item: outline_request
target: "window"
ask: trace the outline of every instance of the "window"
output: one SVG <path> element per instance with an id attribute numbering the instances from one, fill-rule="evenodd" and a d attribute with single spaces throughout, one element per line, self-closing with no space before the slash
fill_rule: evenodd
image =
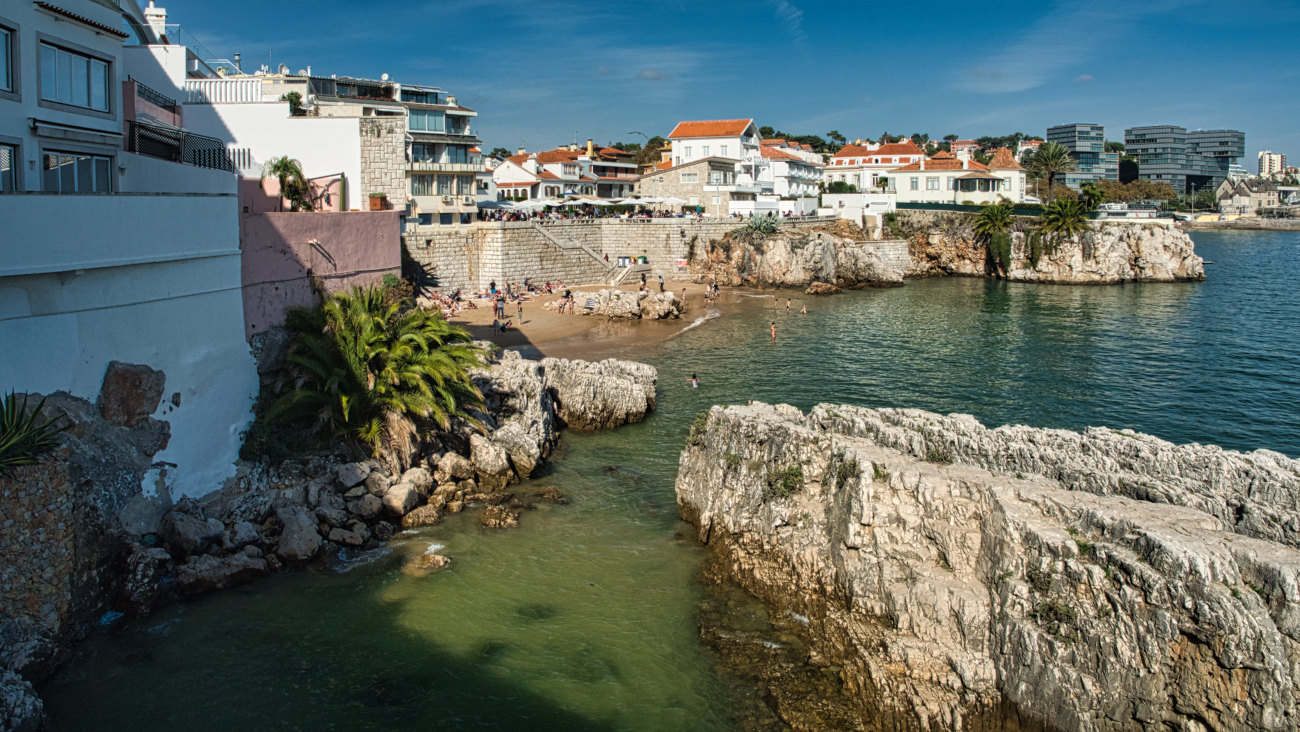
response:
<path id="1" fill-rule="evenodd" d="M 17 149 L 13 146 L 0 145 L 0 192 L 11 192 L 17 190 L 17 181 L 16 177 L 17 167 Z"/>
<path id="2" fill-rule="evenodd" d="M 438 161 L 438 156 L 435 144 L 416 143 L 412 145 L 412 151 L 411 156 L 412 162 L 418 162 L 425 163 Z"/>
<path id="3" fill-rule="evenodd" d="M 940 190 L 940 178 L 936 176 L 926 178 L 926 191 L 936 191 Z"/>
<path id="4" fill-rule="evenodd" d="M 472 176 L 456 176 L 456 195 L 473 195 L 473 182 L 474 180 Z"/>
<path id="5" fill-rule="evenodd" d="M 411 130 L 416 131 L 441 132 L 445 130 L 444 112 L 437 110 L 410 109 L 408 123 Z"/>
<path id="6" fill-rule="evenodd" d="M 954 176 L 947 176 L 947 190 L 957 190 Z"/>
<path id="7" fill-rule="evenodd" d="M 473 213 L 460 213 L 460 223 L 466 225 L 473 224 Z"/>
<path id="8" fill-rule="evenodd" d="M 446 119 L 447 128 L 447 132 L 451 134 L 465 134 L 468 122 L 467 118 L 461 117 L 450 117 Z"/>
<path id="9" fill-rule="evenodd" d="M 411 195 L 425 196 L 434 194 L 435 176 L 431 175 L 411 175 Z"/>
<path id="10" fill-rule="evenodd" d="M 49 192 L 72 193 L 111 192 L 111 179 L 110 175 L 112 158 L 88 154 L 53 152 L 46 152 L 43 156 L 43 189 Z"/>
<path id="11" fill-rule="evenodd" d="M 13 35 L 11 31 L 0 27 L 0 91 L 13 91 L 13 65 L 12 61 L 13 43 Z"/>
<path id="12" fill-rule="evenodd" d="M 453 191 L 453 180 L 456 176 L 439 175 L 437 178 L 437 186 L 436 191 L 437 195 L 452 195 Z"/>
<path id="13" fill-rule="evenodd" d="M 433 214 L 429 213 L 421 213 L 418 217 L 418 224 L 422 226 L 428 226 L 432 225 L 433 221 Z"/>
<path id="14" fill-rule="evenodd" d="M 720 148 L 720 155 L 724 157 L 728 155 L 728 146 L 723 144 Z"/>
<path id="15" fill-rule="evenodd" d="M 443 226 L 449 226 L 453 224 L 453 218 L 454 214 L 450 213 L 439 213 L 439 224 Z"/>
<path id="16" fill-rule="evenodd" d="M 41 97 L 47 100 L 100 111 L 109 111 L 109 65 L 103 61 L 79 54 L 73 53 L 42 43 L 40 49 L 41 79 Z"/>
<path id="17" fill-rule="evenodd" d="M 915 191 L 919 191 L 919 177 L 910 177 L 910 190 Z"/>
<path id="18" fill-rule="evenodd" d="M 691 172 L 689 173 L 681 173 L 680 183 L 697 183 L 699 174 L 696 172 Z"/>
<path id="19" fill-rule="evenodd" d="M 702 156 L 707 158 L 710 154 L 710 147 L 708 146 L 703 146 L 702 149 Z"/>
<path id="20" fill-rule="evenodd" d="M 714 186 L 723 185 L 732 185 L 734 181 L 734 171 L 722 171 L 714 170 L 710 172 L 709 184 Z"/>
<path id="21" fill-rule="evenodd" d="M 692 156 L 692 148 L 690 147 L 685 147 L 684 150 L 684 154 L 687 159 L 691 158 Z"/>
<path id="22" fill-rule="evenodd" d="M 563 172 L 563 175 L 570 176 L 574 176 L 578 175 L 578 166 L 575 164 L 563 164 L 562 168 Z"/>

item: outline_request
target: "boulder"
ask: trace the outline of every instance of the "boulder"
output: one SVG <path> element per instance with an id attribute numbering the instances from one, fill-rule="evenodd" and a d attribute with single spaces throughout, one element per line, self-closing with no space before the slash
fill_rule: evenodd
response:
<path id="1" fill-rule="evenodd" d="M 534 496 L 546 502 L 556 504 L 565 504 L 569 503 L 569 499 L 554 486 L 545 486 L 538 489 L 534 492 Z"/>
<path id="2" fill-rule="evenodd" d="M 640 301 L 640 316 L 642 320 L 674 319 L 679 317 L 681 312 L 684 308 L 684 303 L 676 299 L 676 294 L 672 291 L 660 293 L 644 293 Z"/>
<path id="3" fill-rule="evenodd" d="M 480 518 L 480 525 L 489 528 L 506 528 L 518 526 L 519 510 L 499 505 L 494 505 L 487 508 Z"/>
<path id="4" fill-rule="evenodd" d="M 365 487 L 371 495 L 381 498 L 391 485 L 392 481 L 390 477 L 386 474 L 375 471 L 372 471 L 365 480 Z"/>
<path id="5" fill-rule="evenodd" d="M 805 290 L 804 294 L 809 296 L 822 295 L 840 294 L 843 290 L 839 287 L 825 282 L 814 282 Z"/>
<path id="6" fill-rule="evenodd" d="M 446 505 L 446 512 L 453 514 L 461 512 L 465 504 L 461 501 L 449 501 Z"/>
<path id="7" fill-rule="evenodd" d="M 199 554 L 214 546 L 220 546 L 225 538 L 225 527 L 219 519 L 202 520 L 188 514 L 172 511 L 163 518 L 163 537 L 168 546 L 175 552 L 182 556 Z"/>
<path id="8" fill-rule="evenodd" d="M 377 521 L 372 528 L 372 536 L 376 541 L 385 542 L 391 539 L 396 533 L 394 526 L 386 521 Z"/>
<path id="9" fill-rule="evenodd" d="M 391 487 L 382 500 L 383 507 L 392 515 L 396 517 L 402 517 L 416 508 L 422 502 L 423 496 L 414 484 L 402 482 Z"/>
<path id="10" fill-rule="evenodd" d="M 352 531 L 341 528 L 332 528 L 328 536 L 329 541 L 350 546 L 357 547 L 364 544 L 369 532 L 367 530 L 364 535 L 359 531 Z M 364 524 L 358 529 L 365 530 Z"/>
<path id="11" fill-rule="evenodd" d="M 336 470 L 336 480 L 339 486 L 344 489 L 350 489 L 366 480 L 371 471 L 370 466 L 364 463 L 350 463 L 339 466 Z"/>
<path id="12" fill-rule="evenodd" d="M 513 498 L 513 494 L 508 492 L 492 492 L 490 493 L 480 493 L 468 494 L 464 496 L 464 502 L 493 505 L 501 505 L 507 503 Z"/>
<path id="13" fill-rule="evenodd" d="M 426 576 L 449 565 L 451 560 L 441 555 L 427 553 L 412 557 L 405 563 L 402 569 L 404 574 L 417 578 Z"/>
<path id="14" fill-rule="evenodd" d="M 441 520 L 442 516 L 438 509 L 432 505 L 427 505 L 419 507 L 402 517 L 401 526 L 404 529 L 413 529 L 435 524 Z"/>
<path id="15" fill-rule="evenodd" d="M 597 363 L 548 358 L 540 361 L 545 370 L 546 384 L 557 404 L 557 415 L 566 426 L 579 430 L 602 430 L 640 421 L 655 407 L 657 372 L 654 367 L 634 362 L 611 359 Z"/>
<path id="16" fill-rule="evenodd" d="M 355 515 L 367 520 L 377 517 L 384 507 L 387 498 L 383 499 L 367 494 L 356 500 L 352 501 L 347 504 L 347 511 Z"/>
<path id="17" fill-rule="evenodd" d="M 368 488 L 364 485 L 359 485 L 346 491 L 343 495 L 343 499 L 346 501 L 350 501 L 358 499 L 369 494 Z"/>
<path id="18" fill-rule="evenodd" d="M 97 406 L 103 419 L 115 426 L 133 428 L 143 422 L 157 411 L 162 396 L 166 378 L 164 372 L 153 369 L 146 365 L 124 363 L 112 360 L 108 366 L 97 402 Z"/>
<path id="19" fill-rule="evenodd" d="M 521 423 L 517 421 L 510 421 L 501 426 L 492 436 L 492 441 L 505 451 L 516 474 L 522 479 L 529 478 L 542 461 L 541 449 L 536 440 L 530 437 Z"/>
<path id="20" fill-rule="evenodd" d="M 474 469 L 472 464 L 469 460 L 455 452 L 447 452 L 438 462 L 435 476 L 439 484 L 472 478 L 474 474 Z"/>
<path id="21" fill-rule="evenodd" d="M 471 459 L 476 473 L 478 486 L 485 491 L 494 491 L 504 487 L 514 479 L 506 451 L 488 438 L 476 434 L 471 437 Z"/>
<path id="22" fill-rule="evenodd" d="M 0 669 L 0 726 L 6 732 L 38 732 L 47 728 L 48 721 L 45 715 L 42 702 L 31 683 L 23 679 L 19 674 L 7 669 Z"/>
<path id="23" fill-rule="evenodd" d="M 192 595 L 216 589 L 231 587 L 266 575 L 269 571 L 267 564 L 263 559 L 251 557 L 241 551 L 223 559 L 210 555 L 193 556 L 185 563 L 177 567 L 176 574 L 178 587 L 183 594 Z"/>
<path id="24" fill-rule="evenodd" d="M 422 496 L 427 496 L 431 490 L 433 485 L 433 478 L 429 471 L 423 468 L 417 467 L 408 470 L 403 474 L 399 482 L 411 484 Z"/>
<path id="25" fill-rule="evenodd" d="M 340 527 L 346 525 L 349 520 L 349 515 L 347 511 L 339 510 L 326 507 L 318 507 L 315 512 L 315 515 L 318 520 L 332 527 Z"/>
<path id="26" fill-rule="evenodd" d="M 135 543 L 126 561 L 126 568 L 119 593 L 120 605 L 132 615 L 141 617 L 150 614 L 161 602 L 165 593 L 165 582 L 172 570 L 172 557 L 164 548 L 148 548 Z"/>
<path id="27" fill-rule="evenodd" d="M 286 562 L 304 562 L 314 557 L 322 542 L 314 515 L 299 507 L 286 507 L 277 509 L 276 514 L 283 527 L 276 554 Z"/>
<path id="28" fill-rule="evenodd" d="M 231 527 L 226 536 L 225 548 L 232 551 L 237 550 L 251 544 L 261 542 L 261 536 L 257 525 L 246 521 L 237 521 Z"/>
<path id="29" fill-rule="evenodd" d="M 466 480 L 458 483 L 453 487 L 452 494 L 459 493 L 463 495 L 479 492 L 478 485 L 472 480 Z"/>

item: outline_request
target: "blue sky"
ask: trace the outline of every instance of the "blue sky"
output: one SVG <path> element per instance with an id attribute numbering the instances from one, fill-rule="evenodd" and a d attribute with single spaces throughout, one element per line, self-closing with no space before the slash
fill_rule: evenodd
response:
<path id="1" fill-rule="evenodd" d="M 477 129 L 486 147 L 545 149 L 574 140 L 641 141 L 629 131 L 666 135 L 679 119 L 751 118 L 791 133 L 823 135 L 834 128 L 850 138 L 917 132 L 967 138 L 1016 132 L 1043 135 L 1046 126 L 1069 122 L 1104 123 L 1109 139 L 1122 140 L 1124 127 L 1173 123 L 1193 129 L 1234 128 L 1246 132 L 1248 170 L 1260 148 L 1286 153 L 1300 162 L 1300 71 L 1294 61 L 1300 3 L 1290 1 L 1074 3 L 832 3 L 807 0 L 558 2 L 511 0 L 371 0 L 365 3 L 324 0 L 306 3 L 164 1 L 171 21 L 181 23 L 220 57 L 242 52 L 246 69 L 273 56 L 295 70 L 311 65 L 313 74 L 367 76 L 440 86 L 480 113 Z"/>

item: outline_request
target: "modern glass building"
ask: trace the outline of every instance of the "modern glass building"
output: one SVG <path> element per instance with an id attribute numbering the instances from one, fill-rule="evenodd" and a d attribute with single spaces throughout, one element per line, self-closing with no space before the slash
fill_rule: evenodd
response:
<path id="1" fill-rule="evenodd" d="M 1125 129 L 1126 153 L 1139 159 L 1139 177 L 1144 180 L 1169 183 L 1180 195 L 1207 187 L 1214 188 L 1228 178 L 1233 166 L 1245 153 L 1245 137 L 1243 132 L 1232 130 L 1188 131 L 1184 128 L 1170 125 L 1160 125 Z"/>
<path id="2" fill-rule="evenodd" d="M 1101 125 L 1080 123 L 1056 126 L 1048 129 L 1046 136 L 1047 141 L 1064 145 L 1076 162 L 1076 170 L 1065 174 L 1063 184 L 1077 190 L 1085 183 L 1102 179 L 1119 180 L 1119 153 L 1105 153 L 1105 128 Z"/>

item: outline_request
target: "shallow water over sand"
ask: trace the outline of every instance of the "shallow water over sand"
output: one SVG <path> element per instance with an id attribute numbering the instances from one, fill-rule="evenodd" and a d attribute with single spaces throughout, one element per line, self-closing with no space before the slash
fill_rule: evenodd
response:
<path id="1" fill-rule="evenodd" d="M 703 556 L 676 515 L 673 491 L 677 455 L 691 419 L 711 405 L 757 399 L 809 407 L 823 401 L 972 413 L 989 425 L 1011 422 L 1076 429 L 1087 425 L 1130 427 L 1177 442 L 1202 441 L 1245 450 L 1265 447 L 1300 457 L 1300 289 L 1300 232 L 1196 232 L 1198 253 L 1210 261 L 1208 282 L 1087 287 L 1035 286 L 969 279 L 912 280 L 905 287 L 810 300 L 792 292 L 794 315 L 757 298 L 664 342 L 619 354 L 649 360 L 660 368 L 660 410 L 645 423 L 598 435 L 565 434 L 564 449 L 536 485 L 555 485 L 574 499 L 570 506 L 545 505 L 523 515 L 519 530 L 484 531 L 465 514 L 396 542 L 391 553 L 343 572 L 320 570 L 284 575 L 166 609 L 133 630 L 98 635 L 41 691 L 58 730 L 188 729 L 437 730 L 471 729 L 716 730 L 733 726 L 736 699 L 699 643 L 695 612 L 705 592 L 694 580 Z M 437 542 L 452 567 L 420 579 L 400 572 L 404 557 Z M 693 372 L 702 380 L 697 390 L 684 380 Z"/>

